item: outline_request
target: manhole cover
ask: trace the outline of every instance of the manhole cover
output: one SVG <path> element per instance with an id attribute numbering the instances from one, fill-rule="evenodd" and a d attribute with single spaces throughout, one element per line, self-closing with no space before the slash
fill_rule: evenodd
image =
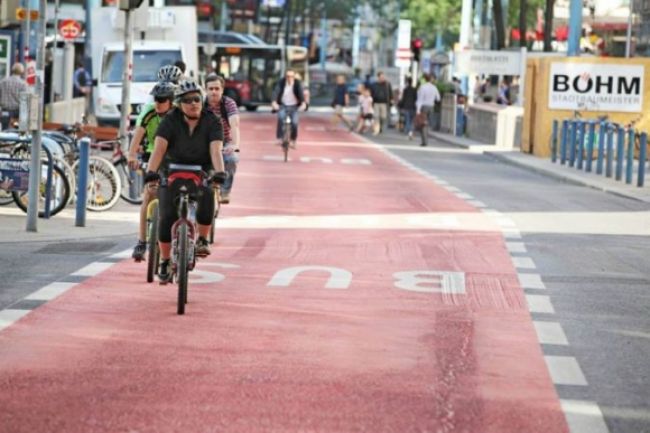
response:
<path id="1" fill-rule="evenodd" d="M 76 254 L 99 253 L 108 251 L 116 245 L 115 243 L 107 242 L 66 242 L 68 243 L 51 244 L 37 251 L 38 254 Z"/>

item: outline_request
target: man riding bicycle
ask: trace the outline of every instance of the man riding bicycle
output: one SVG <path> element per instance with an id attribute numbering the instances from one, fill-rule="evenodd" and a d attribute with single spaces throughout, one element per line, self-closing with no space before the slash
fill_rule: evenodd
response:
<path id="1" fill-rule="evenodd" d="M 175 87 L 176 87 L 172 82 L 162 81 L 156 84 L 150 93 L 154 98 L 154 103 L 146 105 L 144 109 L 138 117 L 136 121 L 136 127 L 128 155 L 128 162 L 130 169 L 135 170 L 139 168 L 138 153 L 140 153 L 143 162 L 148 162 L 154 147 L 154 143 L 157 129 L 163 117 L 171 110 Z M 147 207 L 151 200 L 154 199 L 156 194 L 148 188 L 144 188 L 143 195 L 143 201 L 141 205 L 140 212 L 139 239 L 133 251 L 132 256 L 138 262 L 144 259 L 146 251 L 146 229 Z M 143 147 L 142 143 L 144 138 L 145 142 Z"/>
<path id="2" fill-rule="evenodd" d="M 239 111 L 236 103 L 233 99 L 223 95 L 225 83 L 224 78 L 216 74 L 209 74 L 205 79 L 205 85 L 207 93 L 205 108 L 212 112 L 220 119 L 223 129 L 224 139 L 223 156 L 225 168 L 228 176 L 225 182 L 221 187 L 220 202 L 224 204 L 229 203 L 229 198 L 238 164 L 239 160 L 240 130 Z"/>
<path id="3" fill-rule="evenodd" d="M 162 163 L 163 178 L 169 173 L 169 164 L 175 163 L 179 164 L 200 165 L 203 171 L 208 172 L 214 169 L 215 173 L 208 179 L 213 183 L 222 184 L 226 178 L 222 155 L 223 135 L 222 126 L 216 117 L 202 107 L 203 100 L 201 88 L 193 81 L 187 80 L 180 83 L 174 95 L 180 106 L 172 110 L 164 117 L 157 130 L 154 149 L 149 162 L 148 170 L 145 176 L 145 183 L 158 181 L 160 177 L 157 172 Z M 161 261 L 159 276 L 161 282 L 168 282 L 172 277 L 170 264 L 171 250 L 172 224 L 178 218 L 172 190 L 163 180 L 159 189 L 159 207 L 160 211 L 159 234 L 159 242 Z M 214 195 L 210 186 L 202 186 L 197 197 L 197 210 L 196 217 L 199 237 L 196 246 L 196 256 L 208 256 L 210 252 L 207 238 L 214 215 Z"/>
<path id="4" fill-rule="evenodd" d="M 275 97 L 273 98 L 272 105 L 273 110 L 278 112 L 278 119 L 276 132 L 276 136 L 282 145 L 284 120 L 288 114 L 291 118 L 291 147 L 295 149 L 298 132 L 298 110 L 306 108 L 303 88 L 301 82 L 296 79 L 294 70 L 288 69 L 284 78 L 280 80 L 274 92 Z"/>

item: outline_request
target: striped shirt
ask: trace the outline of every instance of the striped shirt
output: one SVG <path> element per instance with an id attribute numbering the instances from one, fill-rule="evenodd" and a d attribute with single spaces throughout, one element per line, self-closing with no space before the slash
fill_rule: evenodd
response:
<path id="1" fill-rule="evenodd" d="M 26 82 L 20 77 L 16 75 L 12 75 L 0 81 L 0 106 L 3 110 L 12 111 L 18 111 L 20 107 L 20 101 L 19 97 L 20 93 L 27 91 L 28 88 Z"/>
<path id="2" fill-rule="evenodd" d="M 223 127 L 224 139 L 224 144 L 232 143 L 231 127 L 228 119 L 239 114 L 237 105 L 233 99 L 226 96 L 222 96 L 222 101 L 224 105 L 226 118 L 223 118 L 221 110 L 221 106 L 215 107 L 210 106 L 206 104 L 206 108 L 216 115 L 221 121 Z"/>

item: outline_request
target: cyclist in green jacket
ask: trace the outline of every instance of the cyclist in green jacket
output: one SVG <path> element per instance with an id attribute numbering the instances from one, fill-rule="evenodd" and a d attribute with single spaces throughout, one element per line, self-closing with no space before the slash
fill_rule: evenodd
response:
<path id="1" fill-rule="evenodd" d="M 136 129 L 131 144 L 128 157 L 128 162 L 131 169 L 135 170 L 139 168 L 138 153 L 140 154 L 143 162 L 148 162 L 150 156 L 153 151 L 156 132 L 162 119 L 173 106 L 172 102 L 176 85 L 171 82 L 165 81 L 159 81 L 152 90 L 151 94 L 154 98 L 154 102 L 146 105 L 136 120 Z M 150 201 L 156 197 L 156 189 L 147 187 L 144 188 L 143 196 L 143 200 L 140 211 L 140 219 L 138 241 L 133 251 L 132 256 L 137 263 L 143 260 L 146 252 L 146 228 L 147 208 Z"/>

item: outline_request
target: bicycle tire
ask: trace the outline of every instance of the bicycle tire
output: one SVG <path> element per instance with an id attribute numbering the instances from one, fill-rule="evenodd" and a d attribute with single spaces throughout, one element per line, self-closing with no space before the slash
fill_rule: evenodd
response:
<path id="1" fill-rule="evenodd" d="M 128 165 L 126 158 L 123 157 L 118 160 L 114 165 L 119 175 L 121 183 L 120 197 L 128 203 L 136 205 L 142 204 L 143 200 L 144 183 L 142 170 L 131 170 Z M 135 189 L 140 192 L 137 197 L 131 195 L 131 185 L 135 182 Z M 134 177 L 132 179 L 132 173 Z"/>
<path id="2" fill-rule="evenodd" d="M 287 142 L 283 142 L 283 146 L 282 144 L 283 149 L 284 161 L 285 163 L 289 161 L 288 160 L 289 146 Z"/>
<path id="3" fill-rule="evenodd" d="M 10 204 L 14 202 L 13 196 L 11 191 L 7 191 L 3 190 L 0 189 L 0 206 L 4 206 Z"/>
<path id="4" fill-rule="evenodd" d="M 147 274 L 147 282 L 151 283 L 154 279 L 154 277 L 158 272 L 159 256 L 160 258 L 158 242 L 158 218 L 159 210 L 156 199 L 156 204 L 151 203 L 154 207 L 151 213 L 151 221 L 148 227 L 148 236 L 147 243 L 148 241 Z"/>
<path id="5" fill-rule="evenodd" d="M 76 192 L 76 179 L 75 172 L 73 168 L 65 159 L 58 157 L 54 157 L 54 163 L 61 168 L 64 172 L 68 181 L 71 192 Z M 67 205 L 68 204 L 72 204 L 75 200 L 75 194 L 70 193 Z"/>
<path id="6" fill-rule="evenodd" d="M 58 165 L 53 165 L 52 182 L 52 186 L 55 190 L 53 195 L 51 195 L 50 216 L 54 216 L 67 206 L 70 194 L 70 188 L 68 180 L 63 170 Z M 21 191 L 12 191 L 12 198 L 18 207 L 25 212 L 27 212 L 28 206 L 28 193 Z M 45 191 L 47 179 L 47 164 L 43 163 L 41 167 L 42 172 L 41 183 L 39 190 L 39 201 L 45 199 Z M 38 217 L 45 217 L 45 210 L 38 212 Z"/>
<path id="7" fill-rule="evenodd" d="M 178 228 L 177 234 L 178 238 L 178 250 L 177 271 L 178 291 L 177 314 L 182 315 L 185 313 L 185 305 L 187 301 L 188 257 L 188 227 L 186 223 L 182 223 Z"/>
<path id="8" fill-rule="evenodd" d="M 90 156 L 87 198 L 86 209 L 93 211 L 104 211 L 112 208 L 116 204 L 120 197 L 121 185 L 119 175 L 116 169 L 110 161 L 104 158 L 97 156 Z M 73 168 L 77 174 L 79 161 L 76 161 Z M 109 194 L 104 195 L 105 190 Z"/>

